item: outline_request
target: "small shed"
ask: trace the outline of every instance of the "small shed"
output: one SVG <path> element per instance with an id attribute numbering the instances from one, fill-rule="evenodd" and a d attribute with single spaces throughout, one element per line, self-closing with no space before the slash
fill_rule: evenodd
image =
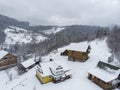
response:
<path id="1" fill-rule="evenodd" d="M 88 71 L 88 79 L 89 79 L 101 87 L 106 90 L 110 90 L 119 86 L 120 86 L 120 68 L 117 67 L 107 63 L 100 61 L 99 61 L 96 67 Z"/>
<path id="2" fill-rule="evenodd" d="M 37 62 L 32 58 L 30 59 L 29 59 L 25 61 L 24 61 L 20 64 L 19 69 L 23 71 L 23 72 L 28 70 L 29 69 L 30 69 L 35 66 Z"/>
<path id="3" fill-rule="evenodd" d="M 40 82 L 43 84 L 50 82 L 56 82 L 54 83 L 62 81 L 71 77 L 72 73 L 71 75 L 71 70 L 64 61 L 60 61 L 59 60 L 55 61 L 43 62 L 40 63 L 36 70 L 36 75 Z"/>
<path id="4" fill-rule="evenodd" d="M 0 70 L 7 68 L 8 68 L 17 64 L 17 56 L 16 55 L 11 53 L 4 50 L 0 50 Z"/>

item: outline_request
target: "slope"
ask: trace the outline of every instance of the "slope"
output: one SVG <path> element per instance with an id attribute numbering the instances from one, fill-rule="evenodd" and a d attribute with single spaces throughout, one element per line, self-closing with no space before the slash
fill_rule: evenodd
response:
<path id="1" fill-rule="evenodd" d="M 20 76 L 16 76 L 16 78 L 11 81 L 9 81 L 6 85 L 5 83 L 7 78 L 7 77 L 4 71 L 0 72 L 0 81 L 1 85 L 0 90 L 19 90 L 52 90 L 75 90 L 73 89 L 80 90 L 103 90 L 100 87 L 93 83 L 89 80 L 87 78 L 87 71 L 92 68 L 96 66 L 96 65 L 99 60 L 103 61 L 107 61 L 108 56 L 110 56 L 109 50 L 106 43 L 106 39 L 101 41 L 99 40 L 95 40 L 91 42 L 87 43 L 88 42 L 76 43 L 72 43 L 66 47 L 60 48 L 57 50 L 50 53 L 49 55 L 45 56 L 42 58 L 44 62 L 49 60 L 51 58 L 55 60 L 63 60 L 67 62 L 68 66 L 72 68 L 72 72 L 73 74 L 72 78 L 65 81 L 66 82 L 57 83 L 59 84 L 50 83 L 43 85 L 41 84 L 35 76 L 35 67 L 31 69 L 31 70 L 24 74 Z M 87 61 L 83 63 L 79 62 L 71 62 L 67 60 L 69 58 L 62 56 L 60 56 L 60 52 L 64 51 L 66 49 L 81 50 L 85 49 L 86 45 L 87 47 L 89 43 L 90 44 L 92 49 L 90 55 L 89 54 L 90 58 Z M 6 77 L 6 79 L 1 78 L 4 77 L 2 76 Z M 3 80 L 4 82 L 4 83 L 2 82 Z"/>

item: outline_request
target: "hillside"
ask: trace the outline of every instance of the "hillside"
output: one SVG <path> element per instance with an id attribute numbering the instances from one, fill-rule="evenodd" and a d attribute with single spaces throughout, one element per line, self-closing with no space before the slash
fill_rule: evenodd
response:
<path id="1" fill-rule="evenodd" d="M 85 39 L 87 34 L 89 37 L 89 33 L 91 35 L 97 32 L 98 28 L 98 26 L 81 25 L 77 25 L 63 26 L 51 26 L 47 25 L 49 26 L 45 25 L 47 26 L 43 25 L 37 25 L 31 26 L 30 27 L 29 22 L 24 21 L 20 21 L 16 19 L 6 16 L 2 15 L 0 15 L 0 44 L 4 43 L 5 41 L 6 35 L 7 37 L 5 30 L 8 29 L 23 29 L 27 31 L 27 32 L 31 32 L 44 35 L 45 37 L 48 36 L 49 36 L 50 39 L 54 33 L 55 36 L 55 34 L 60 33 L 61 36 L 61 34 L 63 35 L 64 33 L 65 37 L 72 37 L 70 38 L 72 42 L 73 41 L 77 38 L 75 37 L 77 37 L 81 36 L 82 40 L 84 37 Z M 91 36 L 92 40 L 95 36 Z M 28 42 L 30 41 L 29 39 Z M 30 36 L 29 34 L 28 36 Z M 11 35 L 10 37 L 12 37 Z M 12 27 L 14 28 L 11 28 Z M 19 32 L 18 33 L 19 35 Z"/>
<path id="2" fill-rule="evenodd" d="M 6 38 L 4 44 L 11 45 L 9 44 L 14 44 L 12 45 L 16 44 L 20 44 L 25 43 L 26 44 L 27 43 L 31 43 L 34 36 L 36 40 L 36 42 L 40 42 L 46 39 L 47 38 L 42 35 L 38 33 L 33 33 L 25 29 L 23 29 L 15 27 L 10 27 L 12 28 L 6 28 L 4 31 L 4 32 L 6 36 Z"/>
<path id="3" fill-rule="evenodd" d="M 17 27 L 10 26 L 8 27 L 4 30 L 5 38 L 4 42 L 2 43 L 3 47 L 8 48 L 9 47 L 10 48 L 12 46 L 17 45 L 15 44 L 21 45 L 30 44 L 31 43 L 32 44 L 34 40 L 35 43 L 39 43 L 44 41 L 45 40 L 49 38 L 48 36 L 52 34 L 55 34 L 63 30 L 64 28 L 61 27 L 53 28 L 49 30 L 40 31 L 36 32 L 29 30 Z"/>
<path id="4" fill-rule="evenodd" d="M 21 21 L 19 21 L 13 18 L 7 16 L 1 15 L 0 16 L 0 25 L 4 27 L 3 28 L 7 26 L 14 26 L 24 28 L 28 28 L 29 24 L 29 22 Z"/>
<path id="5" fill-rule="evenodd" d="M 72 90 L 76 89 L 83 90 L 103 90 L 100 87 L 93 83 L 89 80 L 87 78 L 87 74 L 88 70 L 96 66 L 97 62 L 100 60 L 106 62 L 107 62 L 108 57 L 112 54 L 109 53 L 109 50 L 106 43 L 106 39 L 104 40 L 95 40 L 88 43 L 89 42 L 76 43 L 72 43 L 69 45 L 68 46 L 57 49 L 57 51 L 54 51 L 49 54 L 50 55 L 45 56 L 42 58 L 43 62 L 49 61 L 50 57 L 51 58 L 55 60 L 65 60 L 63 61 L 67 62 L 68 66 L 72 68 L 72 72 L 73 74 L 72 78 L 65 81 L 57 84 L 51 83 L 50 83 L 43 85 L 39 82 L 35 75 L 35 67 L 30 70 L 26 73 L 20 76 L 17 75 L 15 69 L 10 70 L 9 72 L 12 72 L 13 75 L 12 75 L 14 79 L 11 81 L 10 82 L 6 72 L 4 71 L 0 72 L 0 79 L 2 79 L 2 81 L 0 81 L 0 85 L 1 85 L 0 89 L 3 90 L 12 90 L 10 89 L 17 90 L 36 90 L 50 90 L 48 89 L 55 90 L 61 89 L 64 90 Z M 66 49 L 78 50 L 82 50 L 86 48 L 88 45 L 89 44 L 90 44 L 92 49 L 91 48 L 91 52 L 89 56 L 90 57 L 87 61 L 82 63 L 83 62 L 76 62 L 68 61 L 68 58 L 65 56 L 60 56 L 60 53 Z"/>

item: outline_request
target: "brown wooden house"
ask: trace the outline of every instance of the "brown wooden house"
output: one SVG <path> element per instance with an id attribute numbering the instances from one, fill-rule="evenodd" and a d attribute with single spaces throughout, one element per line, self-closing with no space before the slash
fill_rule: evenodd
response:
<path id="1" fill-rule="evenodd" d="M 89 45 L 87 49 L 85 52 L 72 50 L 67 50 L 68 60 L 71 61 L 78 61 L 82 62 L 86 61 L 89 57 L 88 54 L 90 53 L 90 49 L 91 49 Z"/>
<path id="2" fill-rule="evenodd" d="M 17 64 L 17 56 L 13 54 L 3 50 L 0 50 L 0 70 L 7 68 L 8 68 Z"/>
<path id="3" fill-rule="evenodd" d="M 99 61 L 96 67 L 88 71 L 88 79 L 89 79 L 93 82 L 100 86 L 101 87 L 105 90 L 110 90 L 118 87 L 119 85 L 120 87 L 120 68 L 117 67 L 106 63 L 101 61 Z"/>

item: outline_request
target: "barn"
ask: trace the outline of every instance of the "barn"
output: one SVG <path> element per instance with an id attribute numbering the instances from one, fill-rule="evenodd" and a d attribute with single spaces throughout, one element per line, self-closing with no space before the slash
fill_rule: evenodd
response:
<path id="1" fill-rule="evenodd" d="M 120 68 L 117 67 L 107 63 L 100 61 L 99 61 L 96 67 L 92 69 L 91 68 L 88 72 L 88 79 L 89 79 L 93 82 L 100 86 L 101 87 L 105 90 L 110 90 L 119 86 L 120 86 Z"/>
<path id="2" fill-rule="evenodd" d="M 17 64 L 17 56 L 16 55 L 11 53 L 4 50 L 0 50 L 0 70 L 8 68 Z"/>

